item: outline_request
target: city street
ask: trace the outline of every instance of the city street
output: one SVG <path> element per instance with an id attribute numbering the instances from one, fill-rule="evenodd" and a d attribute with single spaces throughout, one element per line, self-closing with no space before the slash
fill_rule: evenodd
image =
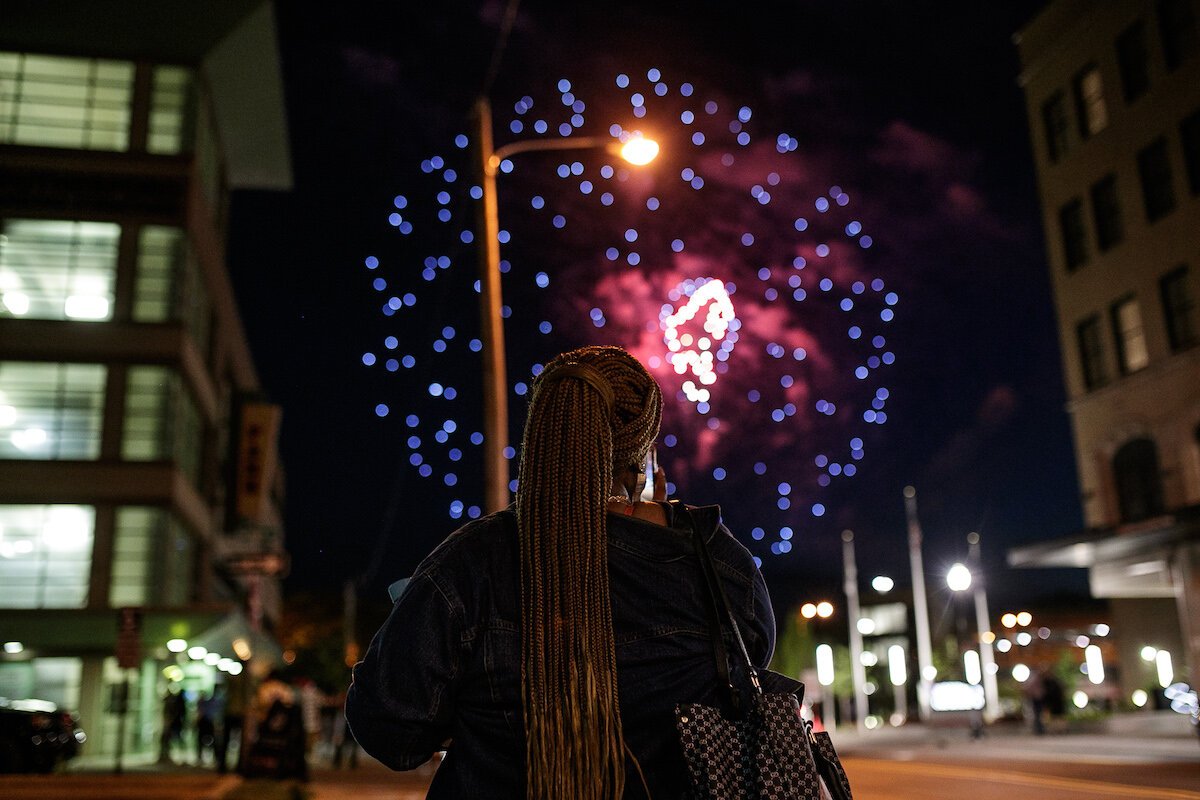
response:
<path id="1" fill-rule="evenodd" d="M 964 729 L 909 726 L 859 734 L 846 728 L 834 734 L 858 800 L 1009 800 L 1014 796 L 1027 800 L 1200 800 L 1200 743 L 1178 716 L 1131 715 L 1111 722 L 1105 730 L 1078 730 L 1036 737 L 1012 726 L 993 726 L 983 740 L 971 740 Z M 260 782 L 246 783 L 233 776 L 221 777 L 186 766 L 169 773 L 154 772 L 148 764 L 119 777 L 100 771 L 93 761 L 86 770 L 51 776 L 6 776 L 0 779 L 0 795 L 7 800 L 177 800 L 291 800 L 290 786 Z M 407 773 L 394 773 L 366 756 L 357 769 L 335 771 L 318 762 L 307 788 L 308 800 L 421 800 L 433 773 L 431 766 Z"/>

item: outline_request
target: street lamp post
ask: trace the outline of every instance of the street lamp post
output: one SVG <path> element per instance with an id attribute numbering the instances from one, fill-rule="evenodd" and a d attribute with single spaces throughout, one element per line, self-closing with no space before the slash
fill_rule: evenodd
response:
<path id="1" fill-rule="evenodd" d="M 849 621 L 849 632 L 851 671 L 854 686 L 856 726 L 859 732 L 865 732 L 868 713 L 868 697 L 865 686 L 866 682 L 865 668 L 862 662 L 863 646 L 862 634 L 859 624 L 861 613 L 857 583 L 857 571 L 853 541 L 854 536 L 852 531 L 846 530 L 842 532 L 844 571 L 844 589 L 847 599 L 847 609 Z"/>
<path id="2" fill-rule="evenodd" d="M 980 656 L 987 714 L 990 722 L 1000 718 L 1000 709 L 996 671 L 993 649 L 994 635 L 991 630 L 982 570 L 979 533 L 973 532 L 968 535 L 969 559 L 976 578 L 974 582 L 974 601 L 979 641 Z"/>
<path id="3" fill-rule="evenodd" d="M 481 340 L 483 360 L 483 393 L 484 433 L 483 450 L 485 506 L 489 513 L 506 508 L 510 499 L 508 463 L 504 455 L 508 434 L 508 410 L 506 386 L 506 354 L 501 312 L 502 302 L 500 279 L 499 222 L 496 183 L 496 175 L 504 158 L 521 152 L 553 150 L 586 149 L 601 147 L 618 149 L 624 159 L 635 165 L 646 165 L 658 155 L 657 142 L 638 136 L 631 137 L 622 145 L 610 138 L 589 137 L 555 140 L 521 140 L 493 150 L 491 107 L 486 97 L 480 96 L 474 106 L 474 161 L 482 194 L 477 213 L 478 251 L 480 279 Z"/>
<path id="4" fill-rule="evenodd" d="M 936 673 L 932 664 L 932 651 L 927 600 L 925 590 L 923 561 L 921 551 L 922 533 L 917 515 L 916 492 L 911 485 L 904 489 L 908 534 L 910 562 L 912 577 L 919 674 L 917 678 L 917 690 L 920 718 L 924 721 L 931 719 L 930 698 L 930 689 Z"/>

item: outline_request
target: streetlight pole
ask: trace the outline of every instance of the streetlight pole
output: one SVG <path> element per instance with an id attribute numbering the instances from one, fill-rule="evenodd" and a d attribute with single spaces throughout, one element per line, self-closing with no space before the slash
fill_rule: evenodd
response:
<path id="1" fill-rule="evenodd" d="M 920 719 L 927 721 L 931 718 L 930 699 L 930 689 L 934 675 L 928 609 L 925 588 L 923 561 L 921 551 L 922 533 L 917 515 L 915 487 L 909 486 L 904 489 L 914 604 L 914 614 L 917 638 L 918 660 L 919 673 L 917 683 Z"/>
<path id="2" fill-rule="evenodd" d="M 485 506 L 488 514 L 505 508 L 509 501 L 509 471 L 504 452 L 508 436 L 505 347 L 501 310 L 501 300 L 498 208 L 494 159 L 490 102 L 485 97 L 479 97 L 474 106 L 476 169 L 483 195 L 477 209 L 477 227 L 482 233 L 481 241 L 477 242 L 480 278 L 481 339 L 483 360 L 483 391 L 484 439 L 483 444 Z"/>
<path id="3" fill-rule="evenodd" d="M 975 580 L 974 598 L 982 673 L 982 680 L 985 692 L 986 711 L 989 722 L 1000 718 L 1000 710 L 996 672 L 993 650 L 994 636 L 986 635 L 991 632 L 982 568 L 980 546 L 980 535 L 976 532 L 971 532 L 967 538 L 969 549 L 968 554 Z"/>
<path id="4" fill-rule="evenodd" d="M 847 599 L 847 611 L 849 619 L 849 633 L 851 668 L 854 687 L 856 727 L 860 733 L 867 731 L 866 718 L 868 714 L 868 697 L 865 689 L 866 679 L 865 667 L 862 662 L 863 644 L 862 633 L 858 626 L 861 613 L 857 583 L 857 571 L 853 540 L 854 536 L 852 531 L 846 530 L 842 532 L 844 569 L 844 589 Z"/>
<path id="5" fill-rule="evenodd" d="M 499 226 L 496 175 L 506 156 L 529 151 L 610 148 L 635 165 L 645 165 L 657 156 L 659 148 L 655 141 L 636 135 L 628 139 L 623 146 L 613 139 L 601 137 L 581 137 L 557 140 L 521 140 L 494 150 L 491 108 L 487 96 L 479 96 L 474 105 L 474 160 L 482 196 L 477 211 L 477 251 L 479 260 L 481 332 L 483 363 L 483 454 L 485 506 L 488 514 L 507 507 L 510 499 L 508 462 L 504 455 L 508 437 L 508 417 L 506 355 L 501 311 L 502 307 L 500 272 Z"/>

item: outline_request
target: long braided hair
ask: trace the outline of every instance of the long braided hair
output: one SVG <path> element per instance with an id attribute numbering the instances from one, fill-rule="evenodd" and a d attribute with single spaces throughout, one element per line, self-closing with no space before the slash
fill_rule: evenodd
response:
<path id="1" fill-rule="evenodd" d="M 660 389 L 645 368 L 622 348 L 591 346 L 564 353 L 550 362 L 533 385 L 523 443 L 516 502 L 520 548 L 521 614 L 521 677 L 526 740 L 527 800 L 610 800 L 621 796 L 624 786 L 624 744 L 617 693 L 617 679 L 607 559 L 607 499 L 615 475 L 643 458 L 658 435 L 662 402 Z"/>

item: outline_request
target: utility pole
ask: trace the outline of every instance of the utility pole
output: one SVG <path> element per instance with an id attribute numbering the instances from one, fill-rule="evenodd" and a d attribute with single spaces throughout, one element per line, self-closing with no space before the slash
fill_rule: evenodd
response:
<path id="1" fill-rule="evenodd" d="M 919 673 L 917 677 L 917 690 L 920 719 L 927 722 L 931 717 L 930 703 L 930 689 L 936 673 L 932 663 L 932 653 L 928 609 L 925 587 L 923 561 L 921 551 L 922 533 L 917 514 L 915 487 L 908 486 L 904 489 L 908 534 L 909 550 L 914 602 L 914 613 L 917 641 Z"/>
<path id="2" fill-rule="evenodd" d="M 868 714 L 868 696 L 865 690 L 866 679 L 865 668 L 862 662 L 863 640 L 858 624 L 861 612 L 857 582 L 857 571 L 853 541 L 854 535 L 852 531 L 846 530 L 842 532 L 844 569 L 844 589 L 847 599 L 847 612 L 849 620 L 849 635 L 851 666 L 854 687 L 856 727 L 860 733 L 867 731 L 866 718 Z"/>
<path id="3" fill-rule="evenodd" d="M 986 716 L 989 722 L 1000 718 L 1000 710 L 996 672 L 993 650 L 994 635 L 989 635 L 991 630 L 981 558 L 980 535 L 976 532 L 971 532 L 967 537 L 974 587 L 974 598 L 983 684 L 985 692 Z"/>

